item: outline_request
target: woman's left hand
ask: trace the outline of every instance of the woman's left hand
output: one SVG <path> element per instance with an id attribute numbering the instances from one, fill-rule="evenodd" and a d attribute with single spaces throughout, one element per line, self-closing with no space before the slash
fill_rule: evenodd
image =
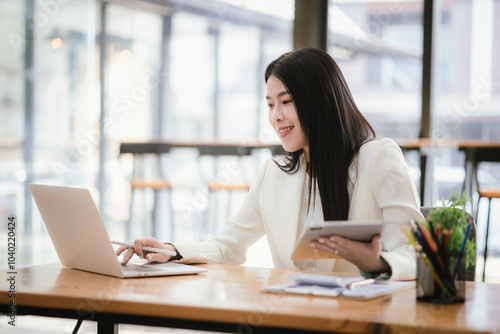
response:
<path id="1" fill-rule="evenodd" d="M 381 235 L 377 235 L 372 238 L 371 242 L 360 242 L 340 237 L 335 235 L 328 236 L 322 236 L 317 241 L 313 241 L 311 245 L 316 249 L 335 254 L 347 260 L 355 265 L 364 272 L 369 273 L 379 273 L 388 271 L 390 267 L 384 259 L 380 256 L 382 249 Z"/>

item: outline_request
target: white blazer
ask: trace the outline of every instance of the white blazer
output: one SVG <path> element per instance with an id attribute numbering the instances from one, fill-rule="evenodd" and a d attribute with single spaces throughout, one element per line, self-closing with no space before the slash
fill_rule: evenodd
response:
<path id="1" fill-rule="evenodd" d="M 181 263 L 221 263 L 238 265 L 244 263 L 247 249 L 265 233 L 275 267 L 280 268 L 294 269 L 295 265 L 291 257 L 296 243 L 302 195 L 306 176 L 306 164 L 303 160 L 298 171 L 291 175 L 279 169 L 270 158 L 260 169 L 258 177 L 251 187 L 239 211 L 229 218 L 226 226 L 217 237 L 204 242 L 192 243 L 173 243 L 182 257 Z M 391 139 L 370 141 L 362 146 L 350 169 L 350 176 L 354 183 L 350 190 L 351 200 L 349 220 L 413 220 L 420 221 L 424 219 L 420 211 L 419 199 L 413 182 L 410 177 L 407 166 L 399 146 Z M 415 253 L 408 245 L 406 238 L 384 238 L 382 256 L 391 267 L 392 274 L 391 280 L 415 279 L 416 275 Z M 325 271 L 360 273 L 354 265 L 343 259 L 318 261 L 318 270 Z"/>

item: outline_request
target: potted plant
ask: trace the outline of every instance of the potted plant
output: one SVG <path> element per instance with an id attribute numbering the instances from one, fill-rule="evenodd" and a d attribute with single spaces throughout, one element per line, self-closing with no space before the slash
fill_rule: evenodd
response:
<path id="1" fill-rule="evenodd" d="M 417 296 L 419 300 L 439 301 L 445 303 L 461 302 L 465 300 L 465 280 L 474 279 L 473 274 L 475 268 L 476 256 L 474 236 L 475 236 L 474 219 L 463 208 L 469 199 L 464 194 L 454 193 L 447 200 L 443 200 L 443 205 L 429 211 L 424 222 L 417 223 L 412 226 L 411 241 L 414 245 L 419 255 L 417 270 Z"/>
<path id="2" fill-rule="evenodd" d="M 476 245 L 474 239 L 470 237 L 473 229 L 474 220 L 472 216 L 463 209 L 469 200 L 463 192 L 462 197 L 457 191 L 449 197 L 447 202 L 443 199 L 442 203 L 443 205 L 432 210 L 426 220 L 429 225 L 440 226 L 443 234 L 449 234 L 448 249 L 448 253 L 463 253 L 463 260 L 465 260 L 465 269 L 475 265 L 476 261 Z"/>

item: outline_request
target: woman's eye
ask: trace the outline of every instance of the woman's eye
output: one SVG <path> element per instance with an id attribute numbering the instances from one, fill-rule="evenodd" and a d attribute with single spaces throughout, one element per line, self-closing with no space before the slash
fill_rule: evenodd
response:
<path id="1" fill-rule="evenodd" d="M 287 100 L 282 102 L 284 103 L 282 104 L 286 104 L 285 105 L 293 102 L 293 100 Z"/>
<path id="2" fill-rule="evenodd" d="M 268 104 L 267 106 L 270 110 L 274 105 L 273 104 Z"/>

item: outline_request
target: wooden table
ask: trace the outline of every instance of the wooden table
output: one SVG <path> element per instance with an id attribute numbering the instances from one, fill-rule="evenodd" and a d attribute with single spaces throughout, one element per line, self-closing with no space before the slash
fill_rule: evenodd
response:
<path id="1" fill-rule="evenodd" d="M 500 142 L 496 141 L 468 140 L 450 140 L 421 138 L 419 139 L 394 139 L 403 150 L 415 150 L 419 151 L 421 176 L 420 183 L 420 197 L 422 205 L 424 205 L 425 193 L 427 157 L 431 155 L 437 149 L 444 147 L 455 148 L 465 153 L 464 165 L 465 173 L 465 177 L 463 189 L 468 197 L 473 196 L 474 188 L 477 184 L 477 163 L 483 161 L 491 161 L 500 162 Z M 474 203 L 472 203 L 474 213 Z M 431 203 L 426 204 L 431 206 Z"/>
<path id="2" fill-rule="evenodd" d="M 248 155 L 253 149 L 270 149 L 273 155 L 286 154 L 281 144 L 248 143 L 237 143 L 215 142 L 174 142 L 152 141 L 150 142 L 124 142 L 120 144 L 120 153 L 155 153 L 160 154 L 168 151 L 172 148 L 196 148 L 202 151 L 207 148 L 213 149 L 214 148 L 218 149 L 221 155 Z"/>
<path id="3" fill-rule="evenodd" d="M 388 296 L 368 301 L 294 295 L 269 294 L 258 291 L 266 285 L 286 282 L 288 270 L 222 265 L 202 265 L 208 268 L 208 272 L 198 275 L 151 278 L 121 279 L 64 268 L 59 265 L 46 265 L 18 269 L 16 275 L 16 290 L 15 299 L 8 297 L 8 271 L 0 271 L 0 312 L 6 312 L 10 301 L 15 300 L 18 315 L 27 314 L 98 321 L 98 333 L 115 332 L 118 323 L 124 323 L 242 333 L 289 333 L 312 332 L 367 333 L 492 333 L 500 329 L 500 285 L 471 282 L 467 283 L 466 303 L 445 306 L 416 302 L 416 292 L 414 288 Z M 6 322 L 9 317 L 2 317 Z"/>
<path id="4" fill-rule="evenodd" d="M 466 173 L 466 178 L 464 182 L 464 190 L 467 196 L 472 196 L 474 192 L 478 190 L 479 184 L 477 178 L 478 164 L 481 162 L 500 162 L 500 142 L 467 141 L 461 141 L 456 144 L 459 150 L 465 153 L 465 161 L 464 166 Z M 475 212 L 474 207 L 473 208 L 473 212 Z"/>

